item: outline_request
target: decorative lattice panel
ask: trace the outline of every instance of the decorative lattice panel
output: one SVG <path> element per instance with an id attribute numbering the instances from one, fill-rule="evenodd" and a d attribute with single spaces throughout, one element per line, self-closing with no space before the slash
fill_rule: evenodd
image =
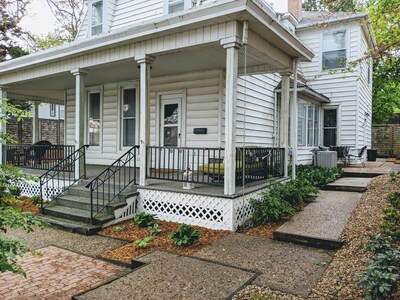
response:
<path id="1" fill-rule="evenodd" d="M 138 189 L 139 194 L 138 201 L 138 211 L 144 211 L 157 214 L 158 217 L 163 220 L 202 226 L 207 228 L 216 229 L 233 230 L 232 214 L 233 204 L 232 199 L 228 199 L 203 195 L 197 195 L 164 191 L 142 189 Z"/>
<path id="2" fill-rule="evenodd" d="M 262 191 L 258 191 L 240 197 L 235 199 L 234 202 L 234 222 L 233 226 L 235 230 L 244 223 L 251 218 L 253 214 L 253 210 L 250 204 L 250 200 L 253 199 L 257 200 L 261 200 L 262 196 L 262 194 L 261 196 Z"/>
<path id="3" fill-rule="evenodd" d="M 40 196 L 40 185 L 38 182 L 30 181 L 26 181 L 28 182 L 14 184 L 21 189 L 21 195 L 30 197 L 35 196 Z M 62 181 L 56 182 L 55 180 L 54 184 L 45 186 L 42 195 L 44 200 L 48 200 L 55 195 L 57 195 L 62 192 L 65 188 L 66 187 L 70 185 L 70 183 L 65 181 L 65 185 Z"/>

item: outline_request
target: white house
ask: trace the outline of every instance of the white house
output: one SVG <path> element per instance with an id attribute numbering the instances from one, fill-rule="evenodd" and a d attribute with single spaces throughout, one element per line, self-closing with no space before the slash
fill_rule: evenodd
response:
<path id="1" fill-rule="evenodd" d="M 123 161 L 134 161 L 139 170 L 136 200 L 139 209 L 155 212 L 164 219 L 234 230 L 252 214 L 248 200 L 257 196 L 269 177 L 284 178 L 287 174 L 290 147 L 294 156 L 293 161 L 310 162 L 312 157 L 310 149 L 327 143 L 357 147 L 370 144 L 371 85 L 366 62 L 356 67 L 354 73 L 330 72 L 341 67 L 335 64 L 336 58 L 358 59 L 373 42 L 366 15 L 356 15 L 328 21 L 326 26 L 314 26 L 314 16 L 301 19 L 301 0 L 275 1 L 247 0 L 195 1 L 179 0 L 123 1 L 119 0 L 89 0 L 87 14 L 74 43 L 2 63 L 0 67 L 0 96 L 18 99 L 46 99 L 50 103 L 63 103 L 65 107 L 65 145 L 74 145 L 81 160 L 75 163 L 75 178 L 82 178 L 83 165 L 113 165 L 91 188 L 96 190 L 112 177 Z M 160 184 L 159 182 L 192 182 L 197 187 L 190 191 Z M 116 193 L 107 201 L 99 206 L 102 212 L 120 194 Z M 118 218 L 130 214 L 125 210 L 114 214 Z M 89 145 L 85 153 L 77 151 L 84 145 Z M 93 191 L 90 216 L 93 222 Z M 220 184 L 221 191 L 210 187 Z"/>

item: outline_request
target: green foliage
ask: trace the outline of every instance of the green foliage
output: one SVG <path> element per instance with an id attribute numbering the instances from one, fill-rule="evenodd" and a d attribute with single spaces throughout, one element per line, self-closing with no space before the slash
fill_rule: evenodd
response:
<path id="1" fill-rule="evenodd" d="M 145 249 L 149 244 L 149 242 L 154 240 L 154 238 L 152 237 L 145 237 L 145 238 L 141 240 L 137 240 L 133 243 L 136 245 L 140 248 Z"/>
<path id="2" fill-rule="evenodd" d="M 33 204 L 37 205 L 41 203 L 41 201 L 40 196 L 36 195 L 35 195 L 31 197 L 31 200 Z"/>
<path id="3" fill-rule="evenodd" d="M 20 211 L 12 207 L 0 206 L 0 272 L 10 271 L 16 273 L 26 276 L 23 270 L 19 264 L 17 258 L 22 256 L 28 252 L 32 252 L 32 250 L 24 246 L 21 242 L 9 239 L 3 234 L 7 232 L 7 228 L 21 228 L 28 233 L 32 232 L 35 226 L 42 228 L 48 227 L 48 224 L 30 213 Z"/>
<path id="4" fill-rule="evenodd" d="M 369 238 L 366 243 L 365 247 L 368 251 L 376 253 L 380 253 L 385 252 L 393 248 L 393 239 L 389 236 L 380 233 L 375 236 Z"/>
<path id="5" fill-rule="evenodd" d="M 43 36 L 31 34 L 30 37 L 31 42 L 30 51 L 35 52 L 36 52 L 48 49 L 53 47 L 60 46 L 65 42 L 65 38 L 60 34 L 56 32 L 53 32 Z"/>
<path id="6" fill-rule="evenodd" d="M 121 232 L 125 230 L 125 228 L 120 226 L 117 226 L 113 227 L 113 230 L 116 232 Z"/>
<path id="7" fill-rule="evenodd" d="M 400 210 L 400 192 L 394 192 L 389 194 L 387 199 L 390 204 L 391 205 L 397 209 Z"/>
<path id="8" fill-rule="evenodd" d="M 397 179 L 398 174 L 394 171 L 392 171 L 389 173 L 389 177 L 390 181 L 395 182 Z"/>
<path id="9" fill-rule="evenodd" d="M 180 246 L 189 246 L 193 244 L 198 240 L 201 233 L 201 231 L 199 231 L 192 227 L 185 224 L 181 224 L 177 231 L 176 231 L 169 235 L 170 240 L 171 239 L 175 239 L 176 240 L 172 243 L 175 245 Z"/>
<path id="10" fill-rule="evenodd" d="M 336 180 L 342 176 L 342 168 L 327 168 L 317 167 L 310 165 L 296 165 L 296 178 L 302 180 L 306 180 L 310 182 L 315 186 L 321 188 L 327 184 Z"/>
<path id="11" fill-rule="evenodd" d="M 384 222 L 380 225 L 383 230 L 383 232 L 387 235 L 391 236 L 392 238 L 396 240 L 400 240 L 400 210 L 399 210 L 395 207 L 389 207 L 384 210 Z"/>
<path id="12" fill-rule="evenodd" d="M 162 231 L 159 229 L 159 225 L 157 224 L 153 224 L 153 226 L 150 226 L 149 229 L 149 234 L 152 236 L 154 236 L 160 233 Z"/>
<path id="13" fill-rule="evenodd" d="M 132 221 L 132 224 L 139 227 L 147 227 L 152 226 L 156 218 L 154 217 L 157 215 L 153 214 L 150 214 L 146 212 L 138 212 L 134 217 Z"/>
<path id="14" fill-rule="evenodd" d="M 10 186 L 8 189 L 10 194 L 15 197 L 19 197 L 21 193 L 21 189 L 18 187 L 14 186 Z"/>
<path id="15" fill-rule="evenodd" d="M 355 0 L 305 0 L 303 3 L 303 9 L 306 11 L 329 11 L 333 12 L 342 11 L 350 12 L 355 10 L 357 6 L 357 1 Z"/>
<path id="16" fill-rule="evenodd" d="M 300 208 L 302 204 L 313 199 L 314 196 L 318 193 L 318 189 L 308 181 L 303 179 L 299 179 L 294 181 L 290 181 L 282 184 L 280 183 L 275 183 L 266 191 L 262 195 L 262 200 L 251 199 L 250 203 L 254 211 L 253 218 L 256 224 L 262 224 L 280 221 L 283 217 L 292 215 Z"/>

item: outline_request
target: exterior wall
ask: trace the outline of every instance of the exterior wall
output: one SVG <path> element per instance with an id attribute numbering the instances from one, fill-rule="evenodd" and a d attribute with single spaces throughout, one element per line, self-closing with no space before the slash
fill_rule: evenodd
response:
<path id="1" fill-rule="evenodd" d="M 300 69 L 306 79 L 309 83 L 310 87 L 330 98 L 331 103 L 324 105 L 323 108 L 338 107 L 338 145 L 344 145 L 354 147 L 358 146 L 359 132 L 358 112 L 359 88 L 358 80 L 360 75 L 358 69 L 353 72 L 346 73 L 338 72 L 331 74 L 327 71 L 322 71 L 321 55 L 322 53 L 322 36 L 324 31 L 333 31 L 347 29 L 347 53 L 349 61 L 353 61 L 359 58 L 360 46 L 360 30 L 358 24 L 345 24 L 326 27 L 316 28 L 311 28 L 306 30 L 302 30 L 297 33 L 301 41 L 314 51 L 315 56 L 312 62 L 304 62 L 300 63 Z"/>
<path id="2" fill-rule="evenodd" d="M 33 136 L 32 131 L 32 119 L 30 118 L 21 118 L 23 119 L 19 122 L 14 119 L 9 120 L 6 127 L 7 133 L 11 134 L 14 140 L 15 139 L 20 144 L 31 144 Z"/>
<path id="3" fill-rule="evenodd" d="M 182 124 L 182 134 L 181 138 L 184 143 L 180 146 L 193 147 L 220 147 L 219 139 L 221 132 L 221 125 L 219 119 L 219 109 L 221 101 L 220 84 L 221 70 L 211 70 L 201 72 L 152 78 L 150 84 L 151 96 L 150 105 L 150 145 L 158 145 L 159 141 L 156 131 L 156 100 L 164 93 L 182 93 L 186 101 L 186 106 L 182 105 L 182 112 L 186 112 L 186 118 L 183 119 L 186 125 Z M 102 135 L 103 141 L 99 149 L 89 148 L 87 152 L 88 163 L 95 164 L 109 164 L 119 157 L 125 152 L 120 146 L 121 142 L 119 137 L 121 136 L 119 109 L 119 87 L 125 83 L 108 83 L 104 85 L 96 87 L 91 87 L 102 91 L 103 95 L 102 124 Z M 66 143 L 69 145 L 74 144 L 75 126 L 75 109 L 74 90 L 67 90 L 66 124 Z M 207 134 L 203 135 L 197 135 L 193 134 L 193 129 L 198 127 L 207 128 Z M 129 84 L 137 86 L 137 81 L 133 81 Z"/>

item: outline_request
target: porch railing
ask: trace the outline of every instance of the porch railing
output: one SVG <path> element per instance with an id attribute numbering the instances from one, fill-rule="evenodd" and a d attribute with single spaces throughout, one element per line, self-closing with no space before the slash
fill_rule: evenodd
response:
<path id="1" fill-rule="evenodd" d="M 89 146 L 85 145 L 75 151 L 55 165 L 49 170 L 39 177 L 40 183 L 41 210 L 43 214 L 45 205 L 44 200 L 47 200 L 46 205 L 48 204 L 55 198 L 67 190 L 71 186 L 81 179 L 86 177 L 86 169 L 85 156 L 86 150 Z M 75 178 L 75 162 L 82 162 L 83 159 L 83 173 L 78 177 L 80 178 Z"/>
<path id="2" fill-rule="evenodd" d="M 136 166 L 137 150 L 140 146 L 134 146 L 112 164 L 95 178 L 85 186 L 90 189 L 91 222 L 93 222 L 94 218 L 108 206 L 113 201 L 118 198 L 121 193 L 131 184 L 136 184 Z"/>
<path id="3" fill-rule="evenodd" d="M 172 181 L 189 182 L 207 184 L 223 184 L 224 180 L 224 148 L 200 148 L 178 147 L 170 147 L 148 146 L 147 152 L 149 158 L 146 178 Z M 243 182 L 248 183 L 256 181 L 279 177 L 283 177 L 284 173 L 284 148 L 279 148 L 253 147 L 249 146 L 236 148 L 236 170 L 235 174 L 236 184 L 241 185 Z"/>
<path id="4" fill-rule="evenodd" d="M 223 164 L 224 148 L 200 148 L 178 147 L 170 147 L 148 146 L 147 148 L 148 162 L 149 164 L 147 168 L 147 178 L 173 181 L 190 182 L 212 184 L 219 184 L 223 183 L 223 179 L 224 169 Z"/>
<path id="5" fill-rule="evenodd" d="M 6 144 L 4 147 L 5 151 L 4 156 L 5 154 L 4 161 L 8 164 L 24 168 L 47 170 L 51 169 L 60 162 L 71 155 L 75 150 L 75 145 L 43 145 L 15 144 Z"/>

